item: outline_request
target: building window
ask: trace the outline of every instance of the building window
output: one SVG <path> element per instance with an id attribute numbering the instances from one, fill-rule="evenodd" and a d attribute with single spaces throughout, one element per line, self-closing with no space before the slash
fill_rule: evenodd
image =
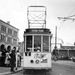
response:
<path id="1" fill-rule="evenodd" d="M 7 38 L 7 43 L 12 44 L 12 38 L 10 37 Z"/>
<path id="2" fill-rule="evenodd" d="M 6 26 L 2 25 L 1 26 L 1 30 L 2 32 L 6 32 Z"/>
<path id="3" fill-rule="evenodd" d="M 13 35 L 17 37 L 17 30 L 16 32 L 15 30 Z"/>
<path id="4" fill-rule="evenodd" d="M 6 41 L 6 36 L 2 34 L 1 35 L 1 41 L 7 42 Z"/>
<path id="5" fill-rule="evenodd" d="M 13 44 L 17 45 L 17 39 L 13 39 Z"/>
<path id="6" fill-rule="evenodd" d="M 8 33 L 12 35 L 12 29 L 8 28 Z"/>

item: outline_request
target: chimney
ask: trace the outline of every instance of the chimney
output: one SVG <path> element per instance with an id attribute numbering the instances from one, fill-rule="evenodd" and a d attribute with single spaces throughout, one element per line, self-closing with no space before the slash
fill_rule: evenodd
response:
<path id="1" fill-rule="evenodd" d="M 7 21 L 7 24 L 10 24 L 10 21 Z"/>

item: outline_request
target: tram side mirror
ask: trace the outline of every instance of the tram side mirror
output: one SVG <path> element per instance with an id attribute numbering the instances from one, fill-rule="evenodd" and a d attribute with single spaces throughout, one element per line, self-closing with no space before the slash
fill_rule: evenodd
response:
<path id="1" fill-rule="evenodd" d="M 25 56 L 31 56 L 31 52 L 25 52 Z"/>

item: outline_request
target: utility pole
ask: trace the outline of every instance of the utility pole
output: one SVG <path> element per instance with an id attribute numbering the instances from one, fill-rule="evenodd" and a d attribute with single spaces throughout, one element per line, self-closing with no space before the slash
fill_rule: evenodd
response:
<path id="1" fill-rule="evenodd" d="M 58 50 L 57 49 L 57 26 L 55 26 L 55 50 Z M 56 52 L 57 51 L 55 51 L 55 52 Z"/>
<path id="2" fill-rule="evenodd" d="M 53 51 L 54 61 L 58 60 L 57 59 L 57 26 L 55 26 L 55 46 Z"/>
<path id="3" fill-rule="evenodd" d="M 55 44 L 53 52 L 54 57 L 55 56 L 57 56 L 57 26 L 55 26 Z"/>

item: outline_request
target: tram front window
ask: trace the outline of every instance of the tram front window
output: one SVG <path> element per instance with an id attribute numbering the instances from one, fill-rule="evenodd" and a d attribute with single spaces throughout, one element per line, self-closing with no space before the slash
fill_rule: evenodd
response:
<path id="1" fill-rule="evenodd" d="M 41 36 L 34 36 L 34 52 L 35 52 L 39 51 L 40 53 L 41 49 Z"/>
<path id="2" fill-rule="evenodd" d="M 43 36 L 43 52 L 49 52 L 49 36 Z"/>
<path id="3" fill-rule="evenodd" d="M 27 36 L 26 39 L 26 51 L 32 51 L 32 36 Z"/>

